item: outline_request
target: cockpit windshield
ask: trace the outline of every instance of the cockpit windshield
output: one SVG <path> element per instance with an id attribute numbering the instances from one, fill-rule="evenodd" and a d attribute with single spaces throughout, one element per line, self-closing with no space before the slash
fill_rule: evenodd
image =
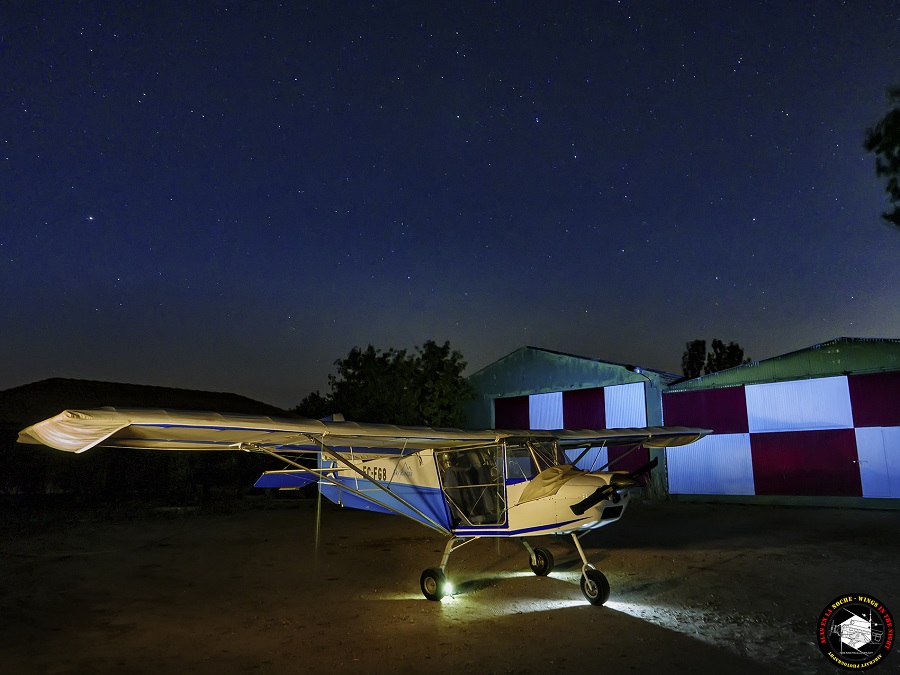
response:
<path id="1" fill-rule="evenodd" d="M 507 478 L 511 480 L 531 479 L 543 470 L 567 461 L 561 455 L 555 440 L 528 439 L 516 444 L 510 443 L 507 447 Z"/>

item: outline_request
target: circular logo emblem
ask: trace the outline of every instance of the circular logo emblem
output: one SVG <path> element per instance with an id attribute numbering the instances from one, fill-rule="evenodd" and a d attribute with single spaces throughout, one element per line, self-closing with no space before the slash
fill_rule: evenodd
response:
<path id="1" fill-rule="evenodd" d="M 884 604 L 870 595 L 855 593 L 841 596 L 832 601 L 821 613 L 817 629 L 817 641 L 822 653 L 835 665 L 846 670 L 864 670 L 882 663 L 892 649 L 894 637 L 894 623 L 890 612 Z"/>

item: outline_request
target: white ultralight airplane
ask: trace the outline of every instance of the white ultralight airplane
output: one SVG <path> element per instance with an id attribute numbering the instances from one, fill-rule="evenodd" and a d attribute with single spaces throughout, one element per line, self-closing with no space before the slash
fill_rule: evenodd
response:
<path id="1" fill-rule="evenodd" d="M 282 460 L 289 469 L 264 472 L 254 487 L 295 489 L 317 482 L 322 495 L 342 506 L 403 515 L 449 537 L 439 566 L 426 569 L 420 579 L 421 590 L 428 600 L 439 600 L 451 591 L 445 573 L 450 554 L 461 546 L 483 537 L 519 537 L 529 553 L 531 570 L 540 577 L 549 574 L 555 564 L 549 549 L 531 547 L 526 536 L 571 535 L 582 562 L 581 590 L 591 605 L 605 604 L 610 592 L 607 578 L 589 563 L 577 538 L 585 532 L 618 521 L 628 503 L 630 489 L 640 486 L 639 477 L 656 467 L 656 459 L 633 472 L 577 469 L 600 456 L 598 448 L 616 446 L 629 451 L 640 446 L 659 447 L 686 445 L 711 432 L 702 428 L 658 427 L 594 430 L 468 430 L 362 424 L 340 420 L 278 419 L 206 413 L 103 408 L 96 410 L 68 410 L 20 431 L 19 443 L 40 444 L 78 454 L 96 446 L 130 449 L 210 451 L 233 450 L 264 453 Z"/>

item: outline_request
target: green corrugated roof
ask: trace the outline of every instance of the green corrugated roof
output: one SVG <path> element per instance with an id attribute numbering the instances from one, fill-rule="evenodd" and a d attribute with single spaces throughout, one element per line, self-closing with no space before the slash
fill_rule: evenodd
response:
<path id="1" fill-rule="evenodd" d="M 527 346 L 516 350 L 469 376 L 469 380 L 478 395 L 494 397 L 522 395 L 646 381 L 645 378 L 665 385 L 677 379 L 675 375 L 661 371 L 534 347 Z"/>
<path id="2" fill-rule="evenodd" d="M 670 385 L 666 391 L 689 391 L 761 383 L 849 374 L 893 371 L 900 370 L 900 339 L 864 338 L 852 338 L 842 337 L 797 351 Z"/>

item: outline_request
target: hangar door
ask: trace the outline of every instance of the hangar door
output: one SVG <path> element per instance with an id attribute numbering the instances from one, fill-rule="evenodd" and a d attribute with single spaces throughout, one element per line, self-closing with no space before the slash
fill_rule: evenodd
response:
<path id="1" fill-rule="evenodd" d="M 867 497 L 900 498 L 900 427 L 868 427 L 855 429 L 863 496 Z"/>

